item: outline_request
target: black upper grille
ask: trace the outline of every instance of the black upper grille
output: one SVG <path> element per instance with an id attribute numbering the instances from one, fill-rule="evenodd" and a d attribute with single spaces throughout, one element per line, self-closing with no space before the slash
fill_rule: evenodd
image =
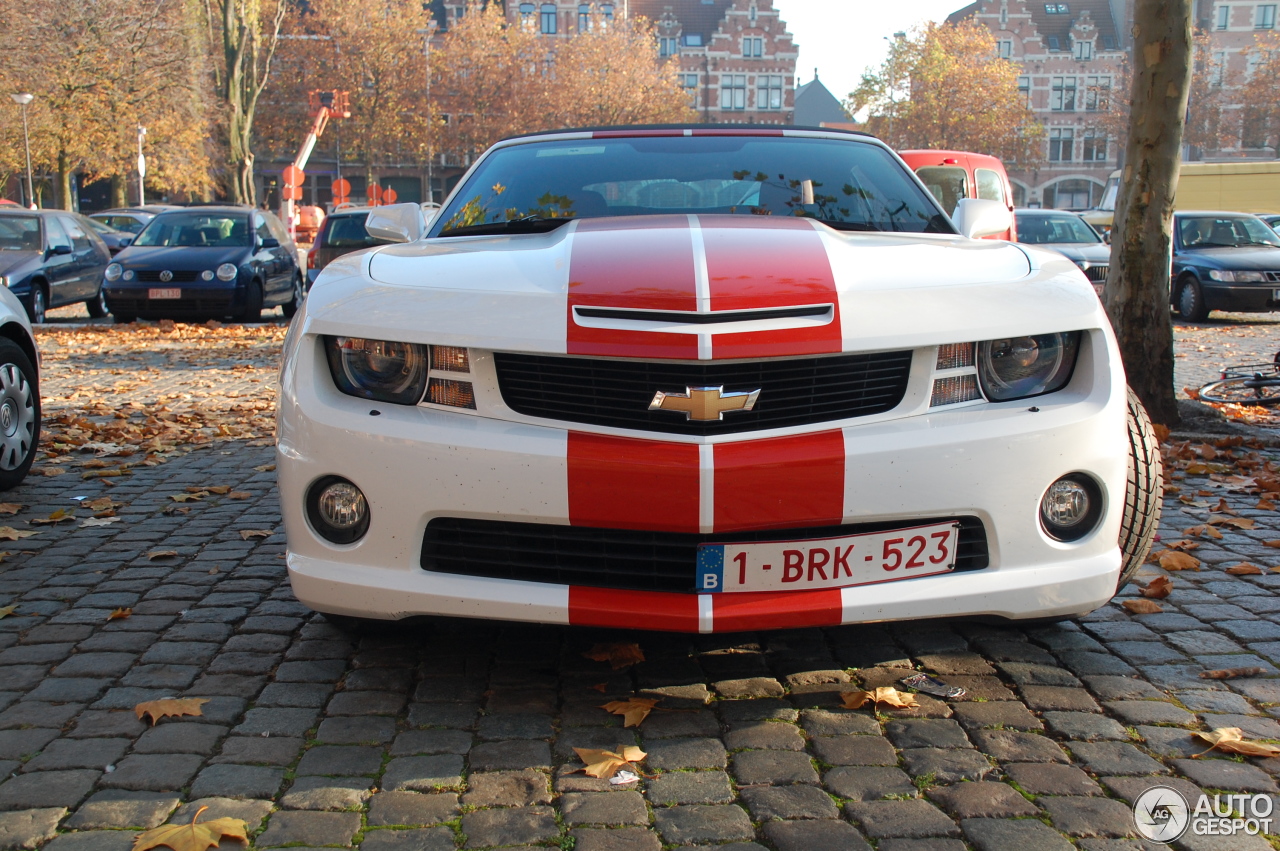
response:
<path id="1" fill-rule="evenodd" d="M 141 282 L 154 283 L 188 283 L 196 281 L 200 275 L 200 271 L 172 271 L 172 279 L 168 282 L 161 282 L 161 271 L 144 271 L 140 270 L 136 272 L 137 280 Z"/>
<path id="2" fill-rule="evenodd" d="M 823 357 L 694 363 L 494 353 L 497 375 L 504 401 L 513 411 L 530 416 L 597 425 L 685 435 L 714 435 L 794 426 L 878 414 L 895 408 L 905 395 L 913 352 L 909 351 Z M 678 394 L 693 386 L 723 386 L 726 392 L 760 390 L 754 409 L 725 413 L 723 420 L 704 421 L 686 420 L 683 413 L 647 409 L 657 391 Z"/>
<path id="3" fill-rule="evenodd" d="M 582 586 L 687 593 L 696 593 L 695 579 L 698 544 L 817 539 L 957 520 L 960 524 L 956 571 L 979 570 L 990 564 L 985 529 L 978 517 L 961 517 L 731 533 L 701 534 L 621 530 L 542 524 L 450 518 L 434 518 L 426 528 L 420 566 L 427 571 L 485 577 Z"/>
<path id="4" fill-rule="evenodd" d="M 1105 283 L 1108 275 L 1109 265 L 1104 264 L 1102 265 L 1091 265 L 1085 272 L 1086 277 L 1091 281 L 1097 283 Z"/>

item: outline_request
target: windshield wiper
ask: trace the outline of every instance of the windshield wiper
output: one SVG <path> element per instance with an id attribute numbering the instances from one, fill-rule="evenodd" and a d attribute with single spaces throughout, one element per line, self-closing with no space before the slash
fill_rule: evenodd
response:
<path id="1" fill-rule="evenodd" d="M 551 231 L 575 219 L 572 218 L 548 218 L 534 214 L 506 221 L 476 224 L 443 229 L 439 236 L 474 235 L 517 233 L 543 233 Z"/>

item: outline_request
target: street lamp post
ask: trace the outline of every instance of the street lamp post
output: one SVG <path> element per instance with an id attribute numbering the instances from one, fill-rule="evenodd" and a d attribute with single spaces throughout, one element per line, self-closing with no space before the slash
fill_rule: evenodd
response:
<path id="1" fill-rule="evenodd" d="M 431 59 L 432 48 L 431 40 L 439 26 L 434 18 L 429 21 L 428 27 L 416 31 L 424 36 L 424 54 L 426 62 L 425 92 L 426 102 L 427 128 L 427 188 L 428 202 L 434 203 L 434 195 L 433 158 L 434 154 L 433 137 L 435 123 L 431 101 L 431 84 L 432 80 Z"/>
<path id="2" fill-rule="evenodd" d="M 146 127 L 139 125 L 137 129 L 138 154 L 137 163 L 139 178 L 139 206 L 145 206 L 145 188 L 144 188 L 146 169 L 146 162 L 143 150 L 143 141 L 147 131 Z"/>
<path id="3" fill-rule="evenodd" d="M 36 205 L 34 197 L 32 173 L 27 116 L 27 106 L 35 97 L 30 93 L 16 93 L 11 95 L 12 100 L 21 106 L 24 134 L 24 142 L 26 158 L 27 180 L 27 196 L 29 209 L 35 209 Z"/>

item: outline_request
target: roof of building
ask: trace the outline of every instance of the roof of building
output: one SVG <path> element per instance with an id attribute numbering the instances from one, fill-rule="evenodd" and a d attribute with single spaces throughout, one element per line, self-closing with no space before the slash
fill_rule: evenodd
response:
<path id="1" fill-rule="evenodd" d="M 1067 51 L 1071 47 L 1070 32 L 1075 24 L 1086 12 L 1096 28 L 1099 39 L 1097 45 L 1099 49 L 1114 49 L 1119 43 L 1118 27 L 1114 18 L 1111 0 L 1068 0 L 1064 3 L 1046 3 L 1039 0 L 1027 0 L 1026 6 L 1036 29 L 1043 38 L 1046 49 L 1052 45 L 1051 39 L 1056 39 L 1060 50 Z M 985 0 L 977 0 L 946 17 L 946 22 L 950 24 L 960 23 L 983 10 Z M 1068 10 L 1064 13 L 1055 11 L 1063 6 Z M 1055 10 L 1051 14 L 1050 7 Z"/>
<path id="2" fill-rule="evenodd" d="M 815 74 L 813 80 L 796 88 L 793 123 L 797 125 L 818 126 L 828 122 L 839 123 L 848 123 L 850 119 L 841 102 L 828 90 Z"/>
<path id="3" fill-rule="evenodd" d="M 733 0 L 629 0 L 630 15 L 647 17 L 656 23 L 668 12 L 681 23 L 683 33 L 697 33 L 702 35 L 704 44 L 708 43 L 725 18 L 727 10 L 732 4 Z"/>

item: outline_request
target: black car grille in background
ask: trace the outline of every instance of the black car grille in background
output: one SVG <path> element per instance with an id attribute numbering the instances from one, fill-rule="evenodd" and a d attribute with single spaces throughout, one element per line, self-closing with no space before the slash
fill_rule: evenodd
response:
<path id="1" fill-rule="evenodd" d="M 136 274 L 138 282 L 153 283 L 162 283 L 171 284 L 188 283 L 196 281 L 200 275 L 200 271 L 171 271 L 172 277 L 170 281 L 165 282 L 160 279 L 161 271 L 137 271 Z"/>
<path id="2" fill-rule="evenodd" d="M 1280 271 L 1265 271 L 1263 274 L 1268 282 L 1275 283 L 1280 283 Z"/>
<path id="3" fill-rule="evenodd" d="M 548 419 L 655 432 L 691 435 L 715 435 L 801 425 L 883 413 L 897 406 L 905 396 L 912 356 L 909 351 L 807 358 L 694 363 L 494 353 L 499 386 L 506 405 L 520 414 Z M 723 386 L 726 392 L 760 390 L 754 410 L 725 413 L 723 421 L 687 421 L 682 413 L 647 409 L 657 391 L 678 395 L 695 386 Z"/>
<path id="4" fill-rule="evenodd" d="M 723 543 L 819 539 L 957 520 L 960 526 L 956 571 L 985 569 L 989 563 L 987 540 L 982 522 L 977 517 L 960 517 L 745 532 L 702 534 L 642 531 L 437 517 L 427 524 L 420 564 L 426 571 L 483 577 L 582 586 L 685 593 L 695 593 L 697 546 L 701 543 Z"/>
<path id="5" fill-rule="evenodd" d="M 171 318 L 176 317 L 218 317 L 230 314 L 233 304 L 230 297 L 193 298 L 171 299 L 124 298 L 108 295 L 108 306 L 113 313 L 137 316 L 160 315 Z"/>
<path id="6" fill-rule="evenodd" d="M 1105 283 L 1108 275 L 1109 265 L 1093 265 L 1084 271 L 1086 276 L 1091 282 L 1100 283 Z"/>

